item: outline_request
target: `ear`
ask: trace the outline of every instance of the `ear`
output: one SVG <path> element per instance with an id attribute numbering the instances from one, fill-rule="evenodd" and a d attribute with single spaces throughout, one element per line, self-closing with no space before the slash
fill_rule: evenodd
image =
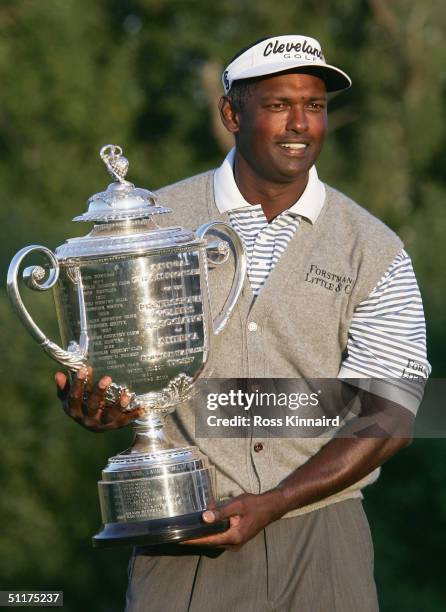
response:
<path id="1" fill-rule="evenodd" d="M 240 123 L 240 116 L 234 108 L 231 99 L 227 96 L 222 96 L 219 102 L 219 106 L 220 116 L 223 124 L 229 132 L 235 134 L 239 131 Z"/>

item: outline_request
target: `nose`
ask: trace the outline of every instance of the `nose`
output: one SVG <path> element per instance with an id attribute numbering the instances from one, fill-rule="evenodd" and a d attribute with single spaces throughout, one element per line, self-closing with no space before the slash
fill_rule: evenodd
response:
<path id="1" fill-rule="evenodd" d="M 287 130 L 293 131 L 299 133 L 305 133 L 308 129 L 308 120 L 303 105 L 296 105 L 291 106 L 288 118 L 287 126 Z"/>

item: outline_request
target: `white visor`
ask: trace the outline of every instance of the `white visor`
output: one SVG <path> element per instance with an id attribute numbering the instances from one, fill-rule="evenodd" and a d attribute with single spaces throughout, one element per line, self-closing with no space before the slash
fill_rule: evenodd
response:
<path id="1" fill-rule="evenodd" d="M 227 67 L 222 76 L 222 80 L 225 93 L 228 93 L 234 81 L 273 74 L 295 69 L 305 69 L 306 73 L 313 74 L 324 80 L 328 92 L 338 91 L 349 88 L 352 82 L 349 76 L 337 67 L 327 64 L 323 55 L 321 47 L 317 40 L 306 36 L 296 35 L 285 35 L 266 39 L 248 48 L 233 60 Z"/>

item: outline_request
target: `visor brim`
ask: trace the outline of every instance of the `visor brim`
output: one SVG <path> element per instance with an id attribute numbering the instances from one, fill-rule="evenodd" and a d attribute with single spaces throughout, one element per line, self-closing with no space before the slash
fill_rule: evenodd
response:
<path id="1" fill-rule="evenodd" d="M 281 73 L 300 72 L 313 75 L 322 79 L 325 83 L 327 91 L 330 93 L 347 89 L 353 84 L 350 78 L 344 71 L 331 65 L 314 62 L 304 63 L 289 63 L 279 62 L 281 63 L 253 67 L 245 70 L 238 74 L 232 81 L 249 79 L 250 78 L 274 75 Z"/>

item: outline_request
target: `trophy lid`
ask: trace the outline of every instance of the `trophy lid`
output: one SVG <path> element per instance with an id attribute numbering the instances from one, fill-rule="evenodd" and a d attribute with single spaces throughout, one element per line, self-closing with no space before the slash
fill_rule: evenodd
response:
<path id="1" fill-rule="evenodd" d="M 55 250 L 58 261 L 100 257 L 121 254 L 140 254 L 153 250 L 178 247 L 182 248 L 188 245 L 201 245 L 202 241 L 192 231 L 179 227 L 159 227 L 153 220 L 153 215 L 172 212 L 171 209 L 157 204 L 157 196 L 149 190 L 138 188 L 124 179 L 130 162 L 123 156 L 121 147 L 114 145 L 106 145 L 100 150 L 100 155 L 108 170 L 115 180 L 105 191 L 96 194 L 89 198 L 87 212 L 74 218 L 73 221 L 84 221 L 97 223 L 88 235 L 69 239 Z"/>
<path id="2" fill-rule="evenodd" d="M 122 147 L 109 144 L 101 148 L 100 155 L 112 177 L 115 181 L 109 185 L 106 190 L 93 195 L 88 199 L 88 211 L 81 215 L 75 217 L 73 221 L 101 222 L 103 223 L 146 218 L 156 214 L 168 213 L 172 210 L 156 204 L 157 196 L 152 192 L 146 189 L 139 188 L 125 179 L 129 164 L 128 160 L 123 155 Z"/>

